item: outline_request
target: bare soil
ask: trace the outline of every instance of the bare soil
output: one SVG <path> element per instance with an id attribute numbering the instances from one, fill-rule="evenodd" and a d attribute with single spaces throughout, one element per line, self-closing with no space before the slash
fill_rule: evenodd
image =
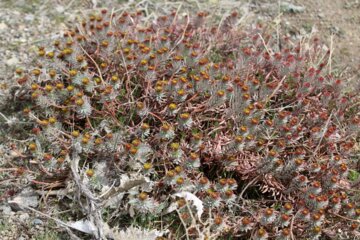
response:
<path id="1" fill-rule="evenodd" d="M 360 0 L 301 0 L 283 1 L 271 0 L 261 1 L 255 0 L 254 2 L 260 5 L 260 9 L 262 4 L 280 4 L 284 2 L 288 2 L 294 5 L 304 7 L 304 11 L 295 13 L 283 12 L 280 17 L 283 25 L 284 23 L 290 32 L 297 34 L 307 34 L 311 32 L 322 40 L 326 42 L 329 47 L 332 45 L 334 66 L 346 71 L 348 76 L 352 75 L 355 81 L 359 82 L 360 58 Z M 257 14 L 267 14 L 263 10 Z M 278 13 L 274 12 L 272 15 L 273 18 Z"/>

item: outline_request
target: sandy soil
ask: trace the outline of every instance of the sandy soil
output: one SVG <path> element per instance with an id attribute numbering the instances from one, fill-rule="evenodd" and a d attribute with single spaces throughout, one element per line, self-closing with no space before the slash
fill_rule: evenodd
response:
<path id="1" fill-rule="evenodd" d="M 294 27 L 305 28 L 313 27 L 317 32 L 316 34 L 330 46 L 331 36 L 333 36 L 334 61 L 340 68 L 346 68 L 359 77 L 360 63 L 360 0 L 318 0 L 314 1 L 310 0 L 298 0 L 293 2 L 305 7 L 305 11 L 298 14 L 285 16 Z M 360 81 L 358 77 L 356 81 Z"/>

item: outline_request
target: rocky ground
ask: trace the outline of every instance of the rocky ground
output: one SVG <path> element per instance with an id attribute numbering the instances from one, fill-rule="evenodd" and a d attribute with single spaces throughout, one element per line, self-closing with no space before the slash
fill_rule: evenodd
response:
<path id="1" fill-rule="evenodd" d="M 334 49 L 333 56 L 334 69 L 338 69 L 344 75 L 349 77 L 354 81 L 359 82 L 360 58 L 360 0 L 319 0 L 315 1 L 301 0 L 284 1 L 268 0 L 252 0 L 230 1 L 210 0 L 206 3 L 202 3 L 201 7 L 208 7 L 211 12 L 220 1 L 223 8 L 239 8 L 241 13 L 248 15 L 248 22 L 253 20 L 266 22 L 270 22 L 272 26 L 280 26 L 280 30 L 290 35 L 297 37 L 316 35 L 328 44 L 328 48 Z M 28 62 L 36 47 L 57 37 L 66 27 L 67 23 L 74 21 L 76 17 L 94 8 L 109 7 L 111 2 L 112 6 L 117 6 L 124 1 L 68 0 L 0 0 L 0 57 L 3 61 L 0 65 L 0 98 L 6 94 L 12 84 L 12 78 L 14 69 Z M 5 155 L 5 152 L 11 148 L 3 141 L 0 145 L 0 239 L 4 240 L 17 239 L 69 239 L 59 231 L 55 223 L 48 218 L 29 211 L 17 208 L 5 201 L 3 196 L 10 193 L 5 191 L 7 186 L 19 183 L 14 176 L 10 176 L 1 165 L 10 160 L 5 157 L 13 158 L 12 154 Z M 43 204 L 47 201 L 39 201 Z M 34 207 L 38 206 L 37 202 Z"/>

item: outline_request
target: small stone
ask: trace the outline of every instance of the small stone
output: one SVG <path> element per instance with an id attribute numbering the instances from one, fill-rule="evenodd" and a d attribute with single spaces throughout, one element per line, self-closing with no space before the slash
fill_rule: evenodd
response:
<path id="1" fill-rule="evenodd" d="M 59 5 L 55 7 L 55 10 L 59 13 L 63 13 L 65 11 L 65 7 L 60 5 Z"/>
<path id="2" fill-rule="evenodd" d="M 42 225 L 43 223 L 43 221 L 37 218 L 35 218 L 32 223 L 34 224 L 32 225 Z"/>
<path id="3" fill-rule="evenodd" d="M 29 218 L 29 214 L 28 213 L 24 213 L 19 216 L 19 220 L 24 222 L 25 221 Z"/>
<path id="4" fill-rule="evenodd" d="M 329 29 L 331 33 L 341 37 L 342 35 L 343 37 L 344 33 L 339 27 L 335 26 L 331 26 Z"/>
<path id="5" fill-rule="evenodd" d="M 323 18 L 326 16 L 322 13 L 318 13 L 318 17 L 322 19 Z"/>
<path id="6" fill-rule="evenodd" d="M 27 21 L 28 21 L 32 22 L 35 18 L 33 14 L 29 14 L 25 15 L 24 19 Z"/>
<path id="7" fill-rule="evenodd" d="M 18 31 L 24 31 L 25 27 L 26 29 L 25 25 L 19 25 L 18 27 Z"/>
<path id="8" fill-rule="evenodd" d="M 6 30 L 7 30 L 8 27 L 7 24 L 6 24 L 3 22 L 1 22 L 0 25 L 0 31 L 2 32 Z"/>
<path id="9" fill-rule="evenodd" d="M 16 211 L 20 210 L 24 210 L 28 207 L 37 207 L 38 203 L 38 195 L 30 188 L 26 188 L 18 194 L 15 197 L 8 201 L 8 203 L 12 209 Z"/>
<path id="10" fill-rule="evenodd" d="M 5 205 L 1 205 L 3 206 L 0 206 L 0 209 L 4 215 L 10 215 L 12 212 L 10 206 Z"/>
<path id="11" fill-rule="evenodd" d="M 281 2 L 280 9 L 281 7 L 282 12 L 291 13 L 300 13 L 305 11 L 305 7 L 296 5 L 286 2 Z"/>
<path id="12" fill-rule="evenodd" d="M 13 57 L 9 59 L 5 62 L 7 64 L 5 65 L 12 66 L 16 66 L 14 65 L 18 64 L 19 60 L 15 57 Z"/>

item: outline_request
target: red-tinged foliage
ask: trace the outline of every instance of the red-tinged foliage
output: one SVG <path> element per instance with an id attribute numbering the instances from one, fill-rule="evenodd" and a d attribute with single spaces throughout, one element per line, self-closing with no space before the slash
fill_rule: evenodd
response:
<path id="1" fill-rule="evenodd" d="M 208 13 L 200 12 L 192 17 L 181 17 L 174 12 L 149 22 L 142 12 L 111 15 L 110 11 L 104 10 L 99 14 L 93 14 L 50 46 L 39 47 L 38 56 L 34 58 L 34 66 L 16 70 L 17 81 L 26 92 L 24 115 L 34 124 L 29 133 L 33 140 L 28 146 L 28 152 L 47 172 L 57 175 L 70 167 L 66 157 L 76 154 L 89 166 L 84 172 L 88 178 L 95 179 L 97 172 L 93 166 L 100 162 L 106 162 L 108 169 L 104 176 L 111 182 L 122 174 L 136 172 L 145 176 L 153 183 L 151 189 L 137 188 L 137 195 L 128 195 L 118 208 L 124 208 L 128 202 L 140 214 L 151 213 L 158 217 L 162 213 L 154 210 L 169 205 L 175 192 L 188 191 L 200 198 L 205 204 L 204 218 L 209 217 L 209 211 L 226 217 L 215 216 L 214 221 L 218 227 L 226 225 L 227 232 L 265 240 L 269 236 L 281 239 L 319 237 L 323 231 L 332 228 L 334 222 L 345 231 L 356 232 L 359 206 L 353 201 L 353 193 L 347 178 L 350 169 L 354 167 L 350 161 L 359 131 L 359 96 L 345 90 L 346 80 L 328 75 L 327 58 L 323 59 L 322 46 L 316 38 L 311 46 L 293 42 L 288 38 L 277 39 L 260 26 L 243 30 L 236 27 L 237 13 L 233 11 L 219 28 L 207 24 Z M 185 210 L 181 214 L 186 225 L 190 216 Z M 195 236 L 200 233 L 192 227 L 191 235 Z"/>

